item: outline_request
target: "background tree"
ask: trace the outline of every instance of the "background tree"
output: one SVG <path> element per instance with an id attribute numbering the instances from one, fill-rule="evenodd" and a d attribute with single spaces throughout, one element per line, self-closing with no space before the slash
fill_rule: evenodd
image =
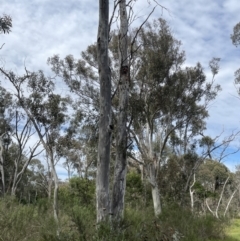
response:
<path id="1" fill-rule="evenodd" d="M 185 59 L 184 52 L 180 51 L 180 42 L 173 37 L 169 28 L 165 20 L 159 19 L 152 24 L 148 24 L 141 32 L 138 39 L 139 48 L 139 52 L 135 68 L 138 70 L 133 78 L 134 86 L 130 99 L 132 115 L 132 120 L 131 136 L 141 156 L 141 160 L 144 164 L 148 179 L 152 187 L 152 192 L 155 214 L 157 215 L 161 213 L 161 209 L 159 188 L 157 180 L 159 169 L 163 162 L 163 154 L 165 149 L 168 144 L 175 148 L 177 144 L 183 150 L 181 154 L 187 153 L 190 147 L 188 138 L 195 135 L 204 129 L 204 120 L 208 115 L 206 107 L 208 102 L 215 98 L 220 86 L 214 86 L 214 77 L 211 82 L 207 83 L 202 67 L 199 63 L 194 67 L 180 68 Z"/>
<path id="2" fill-rule="evenodd" d="M 57 202 L 58 188 L 58 179 L 55 165 L 56 165 L 57 156 L 56 149 L 56 143 L 60 135 L 61 126 L 66 120 L 66 114 L 68 98 L 64 98 L 57 94 L 53 93 L 54 89 L 54 85 L 53 81 L 49 78 L 45 77 L 42 71 L 30 73 L 30 72 L 26 70 L 26 74 L 22 76 L 18 76 L 11 71 L 6 71 L 2 68 L 0 68 L 1 72 L 5 78 L 7 80 L 12 84 L 16 92 L 17 101 L 19 106 L 23 109 L 26 115 L 29 119 L 35 129 L 39 139 L 44 148 L 51 167 L 52 175 L 54 179 L 54 192 L 53 205 L 54 217 L 57 224 L 58 224 L 58 206 Z M 29 95 L 24 95 L 24 89 L 27 88 L 29 92 Z"/>
<path id="3" fill-rule="evenodd" d="M 5 158 L 6 160 L 6 152 L 11 142 L 10 135 L 11 128 L 9 123 L 11 120 L 11 112 L 8 110 L 12 109 L 10 107 L 12 104 L 12 95 L 6 91 L 7 90 L 0 86 L 0 162 L 1 182 L 1 192 L 3 196 L 5 195 L 6 187 L 5 173 L 6 165 Z"/>
<path id="4" fill-rule="evenodd" d="M 29 118 L 25 120 L 25 124 L 24 121 L 24 117 L 17 110 L 14 118 L 15 120 L 14 132 L 13 135 L 13 139 L 15 139 L 16 143 L 17 152 L 16 155 L 14 159 L 14 166 L 12 175 L 11 180 L 11 196 L 15 196 L 17 188 L 23 177 L 32 159 L 38 155 L 42 152 L 41 150 L 37 152 L 37 148 L 41 145 L 39 140 L 31 146 L 27 147 L 29 144 L 30 138 L 36 133 L 32 130 L 33 128 L 32 124 Z"/>
<path id="5" fill-rule="evenodd" d="M 238 23 L 234 26 L 233 30 L 233 34 L 231 34 L 231 39 L 233 44 L 237 47 L 239 46 L 240 42 L 240 23 Z M 240 84 L 240 69 L 239 69 L 235 71 L 235 82 L 236 86 L 238 84 Z M 239 87 L 238 92 L 240 95 L 240 89 Z"/>

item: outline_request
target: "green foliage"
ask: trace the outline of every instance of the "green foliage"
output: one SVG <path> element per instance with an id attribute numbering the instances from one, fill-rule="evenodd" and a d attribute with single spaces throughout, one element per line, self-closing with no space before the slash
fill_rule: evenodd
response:
<path id="1" fill-rule="evenodd" d="M 206 191 L 214 192 L 215 191 L 221 186 L 222 186 L 227 178 L 230 174 L 230 172 L 227 167 L 224 164 L 208 159 L 203 163 L 201 164 L 197 173 L 197 179 L 200 183 L 204 185 Z"/>
<path id="2" fill-rule="evenodd" d="M 70 205 L 74 204 L 82 206 L 93 206 L 95 202 L 95 181 L 86 179 L 84 178 L 74 177 L 69 180 L 69 183 L 59 187 L 59 199 L 61 204 L 61 202 L 65 205 Z"/>
<path id="3" fill-rule="evenodd" d="M 234 26 L 233 30 L 233 34 L 231 35 L 232 43 L 237 47 L 240 43 L 240 23 L 238 23 Z"/>
<path id="4" fill-rule="evenodd" d="M 4 33 L 9 33 L 11 31 L 12 25 L 12 19 L 11 17 L 7 15 L 4 15 L 0 17 L 0 34 L 2 33 L 6 34 Z"/>
<path id="5" fill-rule="evenodd" d="M 33 205 L 24 205 L 20 204 L 15 200 L 7 198 L 0 200 L 0 229 L 1 227 L 0 239 L 7 241 L 61 241 L 116 241 L 142 241 L 146 240 L 150 241 L 173 240 L 174 235 L 184 241 L 193 241 L 224 240 L 224 228 L 227 223 L 223 220 L 218 220 L 211 216 L 198 216 L 194 215 L 188 210 L 178 206 L 176 204 L 164 206 L 162 215 L 157 218 L 154 215 L 152 207 L 139 206 L 133 207 L 132 203 L 136 202 L 136 200 L 128 200 L 127 206 L 124 219 L 115 226 L 114 222 L 111 227 L 108 223 L 102 223 L 96 226 L 94 206 L 81 204 L 74 201 L 77 201 L 73 198 L 68 200 L 68 204 L 61 205 L 59 220 L 60 233 L 57 236 L 57 228 L 52 216 L 52 208 L 47 199 L 42 199 Z M 131 174 L 129 178 L 129 187 L 135 182 L 137 185 L 139 179 L 136 174 Z M 79 196 L 76 191 L 73 195 Z M 139 188 L 141 191 L 141 184 Z"/>
<path id="6" fill-rule="evenodd" d="M 43 236 L 48 235 L 52 235 L 56 234 L 56 227 L 54 224 L 53 218 L 50 211 L 43 212 L 35 206 L 31 205 L 24 205 L 17 203 L 16 199 L 6 197 L 5 199 L 0 199 L 0 227 L 1 231 L 0 236 L 0 240 L 9 241 L 41 241 Z"/>
<path id="7" fill-rule="evenodd" d="M 178 230 L 183 236 L 182 240 L 189 241 L 201 241 L 208 240 L 216 238 L 220 240 L 224 238 L 224 232 L 225 222 L 222 220 L 218 220 L 211 216 L 206 215 L 198 216 L 193 215 L 189 210 L 178 207 L 175 203 L 165 208 L 162 215 L 159 218 L 161 222 L 165 225 L 172 227 L 174 230 Z"/>
<path id="8" fill-rule="evenodd" d="M 133 192 L 141 194 L 141 193 L 143 190 L 143 186 L 140 174 L 137 173 L 133 171 L 132 171 L 127 174 L 126 186 L 128 191 L 132 193 Z"/>
<path id="9" fill-rule="evenodd" d="M 163 214 L 159 218 L 155 218 L 152 211 L 148 208 L 144 208 L 137 210 L 127 208 L 125 212 L 125 218 L 119 225 L 117 231 L 110 229 L 108 225 L 102 225 L 98 231 L 97 236 L 94 240 L 126 240 L 137 241 L 141 240 L 158 241 L 164 240 L 168 241 L 173 240 L 176 236 L 175 240 L 192 241 L 204 241 L 216 239 L 217 240 L 224 240 L 224 232 L 225 222 L 222 220 L 217 220 L 211 216 L 203 216 L 199 217 L 192 215 L 189 210 L 185 210 L 175 205 L 171 205 L 165 208 Z"/>
<path id="10" fill-rule="evenodd" d="M 147 201 L 150 201 L 152 204 L 151 195 L 151 194 L 149 186 L 144 183 L 143 182 L 141 179 L 141 175 L 135 171 L 131 171 L 127 173 L 126 182 L 126 188 L 125 201 L 127 206 L 131 206 L 132 208 L 143 207 L 141 206 L 146 206 Z"/>

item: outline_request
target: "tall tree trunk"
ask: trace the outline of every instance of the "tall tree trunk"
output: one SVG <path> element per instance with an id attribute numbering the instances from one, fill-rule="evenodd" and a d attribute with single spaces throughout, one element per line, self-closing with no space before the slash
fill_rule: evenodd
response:
<path id="1" fill-rule="evenodd" d="M 100 106 L 99 129 L 98 152 L 97 170 L 96 185 L 96 198 L 97 218 L 97 222 L 104 221 L 108 219 L 110 211 L 109 196 L 109 174 L 110 152 L 110 145 L 112 128 L 111 117 L 111 78 L 110 73 L 108 52 L 109 32 L 109 0 L 99 0 L 99 16 L 98 37 L 97 41 L 98 55 L 98 64 L 100 87 Z"/>
<path id="2" fill-rule="evenodd" d="M 117 120 L 116 148 L 116 159 L 114 175 L 113 188 L 112 196 L 111 211 L 114 219 L 120 220 L 123 216 L 124 206 L 124 200 L 126 183 L 127 161 L 126 148 L 127 150 L 127 131 L 126 127 L 127 123 L 128 96 L 129 90 L 129 69 L 127 48 L 128 48 L 127 34 L 128 30 L 128 22 L 126 6 L 126 0 L 122 0 L 119 2 L 120 12 L 120 25 L 119 44 L 120 66 L 119 94 L 119 112 Z"/>

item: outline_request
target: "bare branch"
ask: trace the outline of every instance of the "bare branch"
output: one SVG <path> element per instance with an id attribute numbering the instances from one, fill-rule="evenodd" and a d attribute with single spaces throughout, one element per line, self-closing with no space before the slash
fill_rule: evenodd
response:
<path id="1" fill-rule="evenodd" d="M 144 21 L 143 22 L 138 29 L 134 37 L 133 38 L 132 43 L 131 41 L 130 56 L 132 56 L 133 52 L 133 46 L 139 33 L 144 25 L 148 20 L 150 16 L 151 16 L 154 11 L 156 7 L 157 6 L 155 6 Z"/>
<path id="2" fill-rule="evenodd" d="M 110 34 L 112 24 L 113 22 L 113 20 L 115 13 L 116 10 L 118 5 L 120 4 L 118 3 L 122 0 L 115 0 L 114 3 L 113 11 L 110 19 L 109 26 L 109 32 Z"/>
<path id="3" fill-rule="evenodd" d="M 0 48 L 1 50 L 5 44 L 4 42 Z"/>

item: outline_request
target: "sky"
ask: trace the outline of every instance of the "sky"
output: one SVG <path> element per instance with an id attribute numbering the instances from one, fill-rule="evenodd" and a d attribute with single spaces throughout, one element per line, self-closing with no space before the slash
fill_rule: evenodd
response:
<path id="1" fill-rule="evenodd" d="M 230 37 L 234 27 L 240 20 L 239 14 L 240 10 L 240 4 L 238 0 L 203 0 L 187 1 L 163 0 L 157 2 L 165 8 L 158 6 L 150 17 L 150 21 L 161 17 L 167 20 L 176 39 L 181 40 L 182 48 L 186 53 L 185 66 L 194 66 L 198 61 L 203 66 L 207 77 L 211 81 L 211 73 L 207 63 L 214 57 L 221 58 L 219 73 L 216 77 L 216 83 L 221 85 L 222 89 L 215 101 L 209 106 L 209 115 L 206 134 L 214 138 L 221 133 L 223 138 L 240 129 L 240 102 L 234 82 L 234 73 L 240 66 L 240 48 L 233 47 Z M 97 37 L 99 0 L 60 0 L 56 1 L 48 0 L 33 0 L 29 1 L 23 0 L 1 0 L 0 17 L 4 14 L 10 15 L 13 20 L 12 32 L 8 35 L 0 35 L 0 46 L 5 43 L 0 52 L 0 64 L 9 70 L 10 69 L 20 74 L 24 72 L 24 65 L 32 72 L 41 69 L 50 74 L 50 69 L 47 65 L 47 58 L 57 54 L 61 57 L 71 54 L 76 58 L 80 58 L 80 53 L 85 50 L 88 45 L 94 43 Z M 156 4 L 155 0 L 134 0 L 133 12 L 136 17 L 131 27 L 137 27 L 143 22 Z M 224 162 L 232 171 L 235 165 L 240 164 L 240 154 L 235 154 L 226 158 Z M 60 179 L 67 173 L 59 164 L 58 169 Z M 232 146 L 232 150 L 240 145 L 240 138 L 236 138 Z M 113 0 L 109 0 L 110 4 L 110 16 L 112 10 Z M 10 85 L 7 90 L 12 91 Z"/>

